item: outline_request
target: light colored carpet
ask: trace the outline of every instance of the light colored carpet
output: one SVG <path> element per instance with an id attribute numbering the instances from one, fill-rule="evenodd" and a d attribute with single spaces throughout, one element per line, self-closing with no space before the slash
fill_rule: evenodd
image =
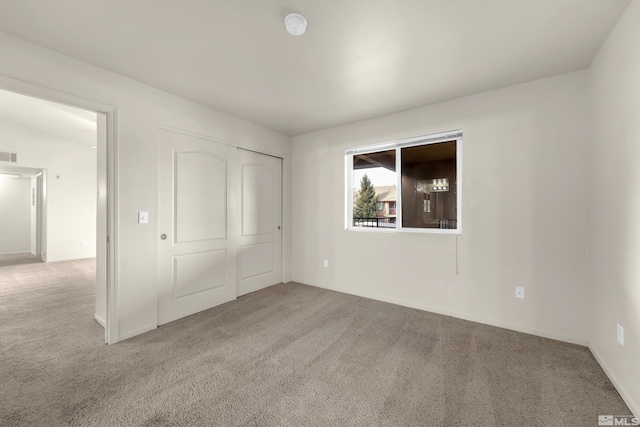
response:
<path id="1" fill-rule="evenodd" d="M 93 319 L 93 283 L 96 264 L 91 260 L 44 264 L 31 264 L 0 267 L 0 425 L 196 426 L 596 426 L 598 414 L 631 414 L 587 348 L 293 283 L 277 285 L 112 346 L 103 345 L 103 330 Z"/>
<path id="2" fill-rule="evenodd" d="M 0 267 L 2 266 L 19 265 L 23 264 L 42 263 L 41 259 L 30 253 L 18 253 L 14 254 L 0 254 Z"/>

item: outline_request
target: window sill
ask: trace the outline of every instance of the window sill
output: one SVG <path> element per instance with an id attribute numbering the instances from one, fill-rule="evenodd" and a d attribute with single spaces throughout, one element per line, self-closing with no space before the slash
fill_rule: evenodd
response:
<path id="1" fill-rule="evenodd" d="M 384 233 L 406 233 L 429 234 L 459 235 L 463 234 L 461 229 L 449 229 L 407 228 L 390 228 L 362 227 L 347 227 L 346 230 L 349 231 L 363 232 Z"/>

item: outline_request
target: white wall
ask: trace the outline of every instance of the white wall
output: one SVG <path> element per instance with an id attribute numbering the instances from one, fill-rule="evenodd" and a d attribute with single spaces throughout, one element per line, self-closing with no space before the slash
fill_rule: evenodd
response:
<path id="1" fill-rule="evenodd" d="M 589 215 L 590 309 L 589 346 L 636 416 L 640 415 L 640 174 L 640 2 L 634 1 L 629 7 L 591 64 L 589 91 Z M 616 343 L 616 323 L 624 327 L 624 347 Z"/>
<path id="2" fill-rule="evenodd" d="M 47 262 L 51 262 L 96 257 L 96 150 L 78 144 L 56 139 L 48 135 L 7 122 L 0 122 L 0 149 L 18 153 L 18 162 L 12 165 L 46 169 L 47 179 L 47 212 L 46 216 L 47 230 L 45 253 Z M 81 246 L 81 240 L 87 240 L 87 246 Z M 35 251 L 35 239 L 32 245 Z"/>
<path id="3" fill-rule="evenodd" d="M 293 280 L 319 286 L 582 344 L 587 343 L 587 147 L 587 72 L 582 71 L 485 93 L 392 115 L 329 129 L 293 138 Z M 448 235 L 348 231 L 344 230 L 345 172 L 344 150 L 351 147 L 446 131 L 463 128 L 464 137 L 462 206 L 463 234 L 458 237 L 459 275 L 456 275 L 456 237 Z M 526 300 L 514 299 L 514 286 L 526 286 Z M 329 268 L 323 268 L 323 259 L 329 259 Z"/>
<path id="4" fill-rule="evenodd" d="M 31 226 L 30 193 L 30 178 L 21 178 L 17 179 L 12 179 L 0 180 L 0 254 L 13 253 L 26 253 L 30 252 Z"/>
<path id="5" fill-rule="evenodd" d="M 291 215 L 289 194 L 291 175 L 291 138 L 251 123 L 210 109 L 124 77 L 0 33 L 0 57 L 11 59 L 0 62 L 0 74 L 117 107 L 117 184 L 118 188 L 117 209 L 118 232 L 114 239 L 117 251 L 118 314 L 119 334 L 121 339 L 135 335 L 157 327 L 157 260 L 159 233 L 156 220 L 158 199 L 157 184 L 157 131 L 159 125 L 170 126 L 210 137 L 218 141 L 284 158 L 284 209 L 283 236 L 285 265 L 283 271 L 284 281 L 290 280 L 290 233 Z M 138 210 L 149 211 L 149 225 L 137 225 Z"/>

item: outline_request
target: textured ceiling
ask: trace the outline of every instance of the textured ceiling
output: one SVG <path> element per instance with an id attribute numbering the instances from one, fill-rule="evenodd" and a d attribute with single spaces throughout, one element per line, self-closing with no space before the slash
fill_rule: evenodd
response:
<path id="1" fill-rule="evenodd" d="M 32 177 L 36 175 L 42 171 L 42 169 L 23 167 L 14 166 L 6 164 L 0 162 L 0 174 L 16 174 L 26 178 L 28 177 Z M 0 184 L 3 179 L 0 175 Z"/>
<path id="2" fill-rule="evenodd" d="M 3 0 L 0 4 L 0 30 L 13 35 L 270 128 L 293 135 L 418 107 L 423 105 L 586 68 L 631 0 L 230 0 L 226 1 L 204 0 Z M 298 38 L 286 34 L 283 17 L 292 11 L 304 14 L 309 22 L 307 32 Z"/>
<path id="3" fill-rule="evenodd" d="M 12 137 L 13 129 L 21 129 L 35 138 L 46 138 L 52 140 L 66 141 L 76 143 L 88 147 L 93 147 L 97 145 L 97 120 L 96 113 L 11 92 L 0 90 L 0 152 L 2 148 L 2 139 Z"/>

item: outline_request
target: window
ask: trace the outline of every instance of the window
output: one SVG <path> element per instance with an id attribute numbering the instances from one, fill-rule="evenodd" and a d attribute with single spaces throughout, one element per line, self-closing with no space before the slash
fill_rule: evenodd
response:
<path id="1" fill-rule="evenodd" d="M 396 150 L 385 150 L 354 155 L 352 161 L 352 178 L 353 186 L 351 192 L 353 196 L 351 205 L 353 221 L 351 223 L 354 227 L 383 228 L 396 228 L 396 217 L 388 215 L 383 208 L 385 203 L 396 200 L 396 193 L 397 175 L 395 171 L 396 167 Z"/>
<path id="2" fill-rule="evenodd" d="M 460 210 L 461 204 L 461 165 L 462 131 L 444 133 L 408 139 L 372 146 L 355 148 L 346 151 L 347 185 L 347 199 L 346 228 L 351 229 L 389 229 L 447 234 L 457 234 L 461 232 Z"/>

